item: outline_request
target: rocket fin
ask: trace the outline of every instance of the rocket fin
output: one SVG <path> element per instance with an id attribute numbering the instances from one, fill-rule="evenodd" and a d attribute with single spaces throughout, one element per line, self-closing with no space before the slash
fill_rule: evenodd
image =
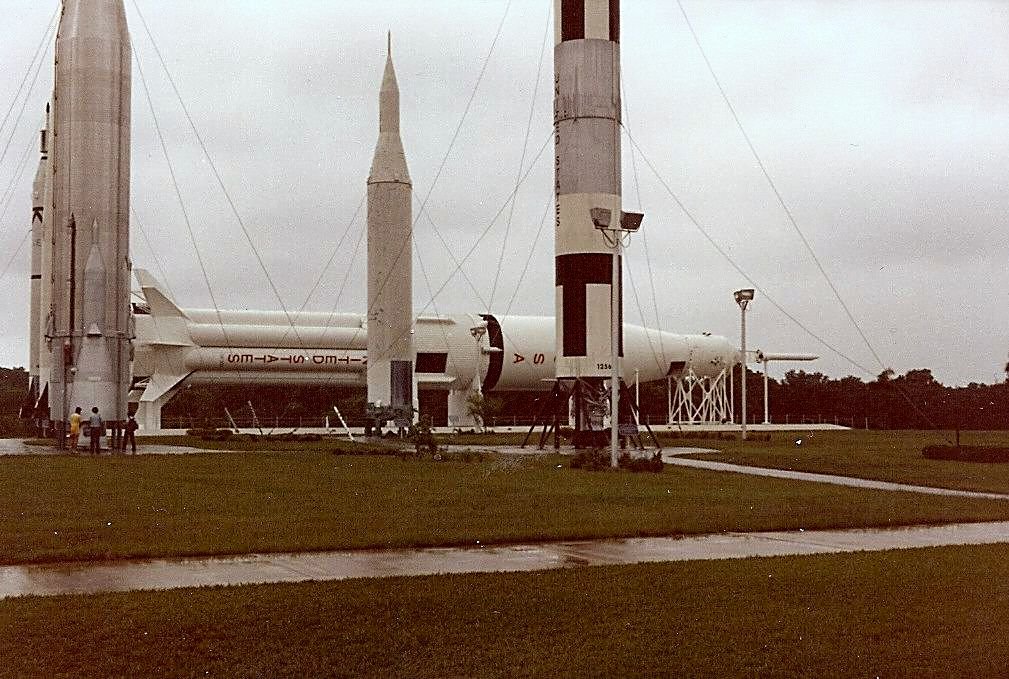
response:
<path id="1" fill-rule="evenodd" d="M 151 309 L 151 315 L 162 317 L 170 317 L 187 318 L 186 314 L 171 300 L 163 289 L 160 282 L 147 270 L 138 268 L 135 273 L 145 298 Z"/>
<path id="2" fill-rule="evenodd" d="M 152 375 L 141 397 L 141 402 L 154 402 L 178 388 L 189 376 L 190 374 L 176 375 L 161 373 L 157 373 Z"/>

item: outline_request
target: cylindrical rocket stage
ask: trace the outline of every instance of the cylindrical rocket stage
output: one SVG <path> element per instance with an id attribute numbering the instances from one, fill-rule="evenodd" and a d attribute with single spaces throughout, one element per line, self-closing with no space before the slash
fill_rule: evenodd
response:
<path id="1" fill-rule="evenodd" d="M 619 0 L 557 0 L 555 58 L 556 212 L 555 251 L 556 260 L 557 378 L 606 378 L 611 372 L 611 297 L 613 281 L 612 247 L 593 223 L 591 209 L 604 207 L 618 221 L 621 214 L 621 190 Z"/>
<path id="2" fill-rule="evenodd" d="M 53 420 L 63 423 L 77 405 L 86 411 L 96 406 L 104 422 L 113 429 L 126 420 L 130 382 L 129 371 L 131 341 L 129 231 L 131 83 L 131 44 L 122 0 L 65 0 L 57 38 L 56 72 L 52 122 L 53 195 L 51 328 L 53 359 L 50 402 Z"/>

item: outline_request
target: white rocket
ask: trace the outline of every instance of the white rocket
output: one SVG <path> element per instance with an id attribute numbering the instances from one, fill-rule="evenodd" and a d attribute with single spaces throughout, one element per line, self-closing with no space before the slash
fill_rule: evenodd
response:
<path id="1" fill-rule="evenodd" d="M 366 387 L 368 382 L 370 329 L 374 326 L 364 314 L 315 312 L 298 313 L 293 329 L 287 315 L 278 311 L 180 309 L 148 271 L 136 270 L 145 304 L 137 309 L 134 378 L 140 382 L 138 420 L 146 432 L 161 429 L 160 409 L 186 384 L 337 386 Z M 416 351 L 415 377 L 420 391 L 446 394 L 450 426 L 472 426 L 476 424 L 466 407 L 466 397 L 475 391 L 490 393 L 550 390 L 554 376 L 555 318 L 547 316 L 506 316 L 458 314 L 442 316 L 421 316 L 415 321 L 413 340 Z M 738 350 L 724 337 L 705 335 L 679 335 L 628 324 L 626 331 L 627 356 L 623 365 L 624 374 L 647 382 L 685 374 L 714 378 L 736 361 Z M 470 329 L 480 326 L 487 328 L 481 342 L 475 341 Z"/>
<path id="2" fill-rule="evenodd" d="M 379 136 L 368 181 L 367 320 L 367 413 L 379 427 L 392 418 L 402 427 L 412 423 L 415 404 L 412 287 L 412 186 L 400 134 L 400 95 L 392 60 L 390 35 L 386 63 L 380 94 Z"/>
<path id="3" fill-rule="evenodd" d="M 620 261 L 614 263 L 614 251 L 593 223 L 592 210 L 607 209 L 615 222 L 621 220 L 621 117 L 619 0 L 555 0 L 555 90 L 554 113 L 556 154 L 555 165 L 556 210 L 555 265 L 557 380 L 575 381 L 591 402 L 601 403 L 607 377 L 613 372 L 611 323 L 614 308 L 622 327 L 622 299 L 610 305 L 615 276 L 623 275 Z M 599 431 L 603 424 L 598 407 L 575 418 L 581 428 Z M 617 335 L 618 355 L 623 356 L 623 331 Z"/>
<path id="4" fill-rule="evenodd" d="M 288 315 L 278 312 L 178 308 L 149 272 L 136 271 L 146 305 L 136 317 L 137 347 L 133 373 L 140 386 L 138 418 L 145 431 L 161 429 L 161 409 L 184 384 L 285 384 L 366 387 L 371 422 L 413 417 L 410 410 L 419 392 L 445 392 L 449 426 L 475 426 L 466 401 L 473 392 L 548 391 L 557 375 L 606 374 L 580 357 L 560 354 L 566 326 L 577 314 L 558 321 L 551 317 L 464 314 L 412 317 L 412 236 L 411 183 L 399 131 L 399 93 L 390 50 L 381 87 L 379 138 L 368 183 L 368 314 L 298 313 L 294 328 Z M 625 376 L 637 376 L 642 383 L 691 373 L 699 377 L 716 377 L 736 361 L 737 350 L 723 337 L 672 334 L 629 325 L 626 330 L 627 356 L 621 367 Z M 608 315 L 601 322 L 603 340 L 594 339 L 592 360 L 609 361 Z M 596 206 L 598 195 L 571 198 L 566 193 L 558 203 L 570 209 L 572 199 Z M 608 276 L 601 296 L 590 283 L 591 299 L 608 308 Z M 610 196 L 606 205 L 619 209 L 619 197 Z M 596 235 L 586 209 L 584 216 L 592 235 Z M 597 247 L 608 269 L 612 259 Z M 590 240 L 571 238 L 572 244 Z"/>
<path id="5" fill-rule="evenodd" d="M 40 134 L 40 159 L 32 189 L 30 278 L 29 345 L 29 389 L 25 403 L 21 410 L 21 416 L 27 418 L 37 417 L 36 410 L 42 390 L 40 386 L 40 357 L 43 338 L 41 312 L 43 243 L 49 175 L 48 144 L 49 111 L 47 105 L 46 126 Z"/>
<path id="6" fill-rule="evenodd" d="M 130 283 L 129 243 L 131 47 L 122 0 L 65 0 L 57 35 L 55 88 L 52 106 L 52 167 L 51 290 L 45 331 L 51 351 L 49 403 L 52 418 L 59 430 L 77 405 L 87 411 L 96 406 L 106 423 L 113 429 L 126 420 L 130 379 L 132 322 L 129 303 Z"/>

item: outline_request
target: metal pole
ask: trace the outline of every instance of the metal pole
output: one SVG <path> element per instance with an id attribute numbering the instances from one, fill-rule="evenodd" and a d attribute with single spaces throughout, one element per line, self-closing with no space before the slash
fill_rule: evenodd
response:
<path id="1" fill-rule="evenodd" d="M 671 387 L 672 377 L 667 377 L 667 424 L 670 425 L 673 423 L 672 398 Z"/>
<path id="2" fill-rule="evenodd" d="M 619 304 L 621 292 L 621 286 L 619 260 L 621 255 L 622 232 L 615 230 L 613 234 L 614 240 L 612 263 L 611 307 L 611 438 L 610 442 L 611 450 L 611 467 L 618 468 L 619 452 L 619 382 L 620 378 L 619 361 L 619 347 L 620 333 Z"/>
<path id="3" fill-rule="evenodd" d="M 741 307 L 741 370 L 742 374 L 741 385 L 741 437 L 743 441 L 747 439 L 747 369 L 746 338 L 746 322 L 745 318 L 746 310 L 746 306 L 744 303 Z"/>
<path id="4" fill-rule="evenodd" d="M 763 377 L 764 395 L 764 424 L 770 424 L 769 417 L 768 379 L 768 361 L 765 357 L 764 364 L 764 373 Z"/>
<path id="5" fill-rule="evenodd" d="M 734 386 L 734 373 L 735 367 L 734 365 L 730 367 L 729 380 L 730 416 L 730 422 L 735 423 L 735 409 Z"/>

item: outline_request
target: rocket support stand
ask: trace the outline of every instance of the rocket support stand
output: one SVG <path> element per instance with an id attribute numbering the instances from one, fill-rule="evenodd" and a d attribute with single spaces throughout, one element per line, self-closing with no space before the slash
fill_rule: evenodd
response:
<path id="1" fill-rule="evenodd" d="M 537 446 L 539 450 L 543 450 L 552 433 L 554 450 L 560 450 L 560 423 L 567 418 L 570 400 L 582 398 L 583 380 L 575 379 L 570 391 L 565 388 L 562 380 L 557 380 L 550 394 L 541 402 L 534 419 L 520 447 L 525 448 L 537 427 L 543 426 Z M 631 423 L 636 425 L 634 434 L 627 436 L 634 442 L 636 450 L 645 450 L 638 428 L 642 426 L 638 404 L 632 397 L 626 385 L 621 380 L 619 389 L 620 395 L 630 409 Z M 619 417 L 611 419 L 610 441 L 616 438 L 618 445 L 621 437 Z M 654 432 L 646 421 L 644 425 L 657 451 L 662 451 L 661 445 Z M 575 448 L 599 448 L 603 446 L 582 445 L 585 441 L 573 441 Z M 580 417 L 581 407 L 575 407 L 576 417 Z M 580 430 L 576 423 L 576 432 Z"/>

